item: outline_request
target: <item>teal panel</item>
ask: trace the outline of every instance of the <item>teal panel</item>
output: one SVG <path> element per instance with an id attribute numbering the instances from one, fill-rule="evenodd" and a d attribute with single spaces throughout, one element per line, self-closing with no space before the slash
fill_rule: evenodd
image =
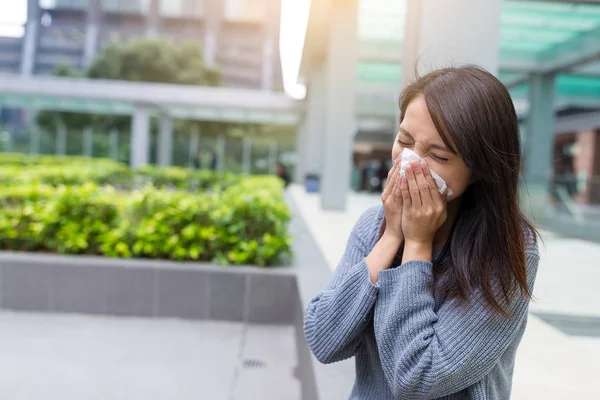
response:
<path id="1" fill-rule="evenodd" d="M 10 95 L 0 94 L 0 104 L 5 106 L 20 107 L 29 107 L 40 110 L 69 111 L 74 112 L 104 114 L 128 115 L 133 112 L 133 105 L 129 103 L 75 98 L 50 97 L 36 96 Z"/>
<path id="2" fill-rule="evenodd" d="M 400 85 L 401 80 L 402 68 L 399 63 L 379 62 L 375 62 L 359 61 L 357 65 L 357 78 L 359 83 L 366 83 L 381 84 L 379 83 L 394 85 Z"/>

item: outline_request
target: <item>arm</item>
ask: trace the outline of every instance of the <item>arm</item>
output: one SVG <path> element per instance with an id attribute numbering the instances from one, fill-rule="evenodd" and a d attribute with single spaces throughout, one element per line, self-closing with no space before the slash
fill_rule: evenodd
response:
<path id="1" fill-rule="evenodd" d="M 433 399 L 458 392 L 476 383 L 488 374 L 513 340 L 527 316 L 528 300 L 519 298 L 514 300 L 507 309 L 512 318 L 508 319 L 489 310 L 476 299 L 471 300 L 466 306 L 458 306 L 450 302 L 445 302 L 436 313 L 434 309 L 434 299 L 430 290 L 432 264 L 425 261 L 410 261 L 400 267 L 380 273 L 380 291 L 374 317 L 375 333 L 383 369 L 389 384 L 396 398 L 409 399 Z M 529 249 L 526 254 L 529 286 L 533 287 L 539 256 L 537 248 Z M 501 290 L 497 287 L 493 287 L 497 295 Z"/>
<path id="2" fill-rule="evenodd" d="M 318 360 L 324 363 L 336 362 L 354 356 L 361 341 L 360 335 L 372 316 L 372 311 L 379 288 L 371 282 L 370 276 L 389 266 L 400 245 L 389 237 L 380 239 L 372 251 L 367 243 L 371 243 L 375 240 L 381 220 L 378 216 L 379 208 L 373 208 L 362 215 L 351 234 L 344 254 L 328 286 L 312 300 L 307 309 L 304 325 L 306 339 L 312 351 Z"/>

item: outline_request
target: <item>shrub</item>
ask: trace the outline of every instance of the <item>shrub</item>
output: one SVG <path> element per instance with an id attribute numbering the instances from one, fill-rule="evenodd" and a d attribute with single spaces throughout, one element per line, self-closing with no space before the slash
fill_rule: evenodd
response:
<path id="1" fill-rule="evenodd" d="M 286 262 L 291 253 L 287 225 L 290 219 L 290 213 L 283 199 L 282 183 L 275 177 L 237 179 L 239 183 L 226 189 L 200 193 L 163 189 L 148 185 L 139 190 L 119 191 L 110 186 L 99 186 L 94 183 L 66 186 L 54 186 L 37 183 L 22 183 L 0 189 L 0 248 L 7 250 L 56 252 L 64 254 L 91 254 L 117 257 L 164 258 L 178 260 L 216 261 L 220 263 L 268 265 Z"/>
<path id="2" fill-rule="evenodd" d="M 227 173 L 216 172 L 209 170 L 198 170 L 186 169 L 179 167 L 173 167 L 163 168 L 155 166 L 147 165 L 136 170 L 136 175 L 142 177 L 145 181 L 153 183 L 154 186 L 161 187 L 169 187 L 188 190 L 215 190 L 224 189 L 239 183 L 243 176 Z"/>

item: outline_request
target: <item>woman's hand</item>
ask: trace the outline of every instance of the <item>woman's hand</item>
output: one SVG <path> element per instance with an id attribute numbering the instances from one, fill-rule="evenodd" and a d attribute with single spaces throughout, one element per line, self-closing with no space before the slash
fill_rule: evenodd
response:
<path id="1" fill-rule="evenodd" d="M 405 252 L 403 262 L 414 255 L 419 255 L 429 252 L 428 257 L 418 257 L 430 261 L 434 237 L 447 218 L 445 197 L 439 193 L 428 166 L 424 163 L 413 162 L 406 170 L 406 176 L 402 178 L 400 186 L 403 199 L 403 209 L 402 228 L 405 240 Z"/>
<path id="2" fill-rule="evenodd" d="M 384 207 L 386 228 L 382 236 L 366 258 L 366 262 L 369 272 L 370 279 L 373 284 L 378 283 L 378 275 L 381 270 L 389 269 L 404 239 L 402 231 L 402 206 L 403 202 L 400 189 L 400 179 L 399 172 L 400 158 L 394 161 L 394 167 L 389 171 L 386 187 L 381 197 Z"/>
<path id="3" fill-rule="evenodd" d="M 405 239 L 402 230 L 402 217 L 403 201 L 400 186 L 400 175 L 399 173 L 401 160 L 399 156 L 394 162 L 392 169 L 389 172 L 386 186 L 381 197 L 384 208 L 386 227 L 384 235 L 391 237 L 401 242 Z"/>

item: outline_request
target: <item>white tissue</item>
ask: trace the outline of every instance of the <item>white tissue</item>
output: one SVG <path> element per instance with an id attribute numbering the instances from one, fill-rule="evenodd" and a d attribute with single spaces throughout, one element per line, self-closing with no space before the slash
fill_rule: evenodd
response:
<path id="1" fill-rule="evenodd" d="M 416 161 L 417 162 L 423 161 L 421 157 L 416 153 L 410 150 L 405 148 L 401 154 L 400 175 L 405 177 L 405 170 L 408 165 L 412 162 Z M 436 173 L 430 169 L 431 174 L 435 181 L 440 194 L 446 190 L 447 186 L 444 180 Z M 453 193 L 452 189 L 448 188 L 447 195 L 449 198 Z"/>

